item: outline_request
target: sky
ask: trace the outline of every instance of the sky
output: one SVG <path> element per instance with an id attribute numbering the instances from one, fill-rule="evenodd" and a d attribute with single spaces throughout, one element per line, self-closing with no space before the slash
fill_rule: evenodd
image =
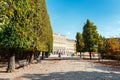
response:
<path id="1" fill-rule="evenodd" d="M 82 33 L 84 24 L 85 24 L 87 19 L 88 19 L 92 22 L 97 26 L 97 30 L 99 34 L 107 38 L 110 37 L 120 37 L 120 0 L 46 0 L 46 4 L 48 12 L 50 19 L 51 25 L 54 33 L 59 33 L 65 35 L 69 39 L 75 39 L 76 33 L 78 32 Z"/>

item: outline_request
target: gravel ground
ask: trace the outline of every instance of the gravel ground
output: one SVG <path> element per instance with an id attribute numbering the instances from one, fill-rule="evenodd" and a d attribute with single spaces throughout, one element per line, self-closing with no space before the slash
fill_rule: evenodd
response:
<path id="1" fill-rule="evenodd" d="M 77 58 L 66 58 L 68 59 L 64 58 L 60 59 L 61 58 L 51 58 L 44 60 L 37 64 L 33 64 L 29 66 L 27 66 L 23 68 L 21 68 L 12 73 L 5 73 L 0 70 L 1 71 L 0 74 L 0 80 L 120 80 L 120 72 L 114 69 L 110 68 L 107 67 L 100 64 L 98 64 L 81 60 Z M 5 69 L 4 67 L 3 71 Z"/>

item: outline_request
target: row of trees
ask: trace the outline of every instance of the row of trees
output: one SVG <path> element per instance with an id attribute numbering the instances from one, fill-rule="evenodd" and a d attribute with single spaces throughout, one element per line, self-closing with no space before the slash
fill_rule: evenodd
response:
<path id="1" fill-rule="evenodd" d="M 119 61 L 120 55 L 120 48 L 119 39 L 117 38 L 105 38 L 100 35 L 97 31 L 97 27 L 89 20 L 87 20 L 87 21 L 83 28 L 83 32 L 82 33 L 78 32 L 77 31 L 76 38 L 76 51 L 79 52 L 80 52 L 80 56 L 81 56 L 81 52 L 89 52 L 90 58 L 91 60 L 91 52 L 96 52 L 101 53 L 102 57 L 105 58 L 118 59 Z"/>
<path id="2" fill-rule="evenodd" d="M 100 42 L 101 38 L 100 40 L 100 35 L 98 34 L 96 26 L 91 22 L 88 20 L 87 21 L 83 28 L 83 33 L 82 34 L 79 32 L 77 32 L 76 39 L 77 43 L 76 44 L 76 51 L 81 53 L 82 52 L 89 52 L 90 58 L 91 60 L 91 52 L 93 52 L 97 51 L 97 48 L 99 44 L 101 41 Z"/>
<path id="3" fill-rule="evenodd" d="M 0 3 L 0 40 L 0 54 L 5 60 L 7 57 L 8 61 L 8 67 L 7 71 L 10 72 L 14 71 L 15 67 L 15 56 L 17 57 L 16 59 L 20 58 L 28 58 L 30 64 L 31 63 L 32 63 L 35 54 L 36 52 L 38 57 L 40 54 L 40 52 L 45 52 L 49 53 L 52 52 L 53 42 L 53 35 L 48 14 L 46 7 L 45 0 L 1 0 Z M 2 55 L 2 53 L 6 53 L 3 56 Z"/>

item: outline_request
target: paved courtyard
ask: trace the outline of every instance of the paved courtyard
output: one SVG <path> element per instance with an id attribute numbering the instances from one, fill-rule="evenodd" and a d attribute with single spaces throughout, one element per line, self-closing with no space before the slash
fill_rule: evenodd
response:
<path id="1" fill-rule="evenodd" d="M 107 67 L 103 65 L 90 62 L 85 61 L 75 57 L 67 57 L 59 58 L 55 57 L 57 58 L 50 57 L 50 58 L 44 60 L 37 64 L 33 64 L 29 66 L 27 66 L 23 68 L 21 68 L 12 73 L 5 73 L 1 71 L 0 74 L 0 80 L 120 80 L 120 71 L 110 68 Z"/>

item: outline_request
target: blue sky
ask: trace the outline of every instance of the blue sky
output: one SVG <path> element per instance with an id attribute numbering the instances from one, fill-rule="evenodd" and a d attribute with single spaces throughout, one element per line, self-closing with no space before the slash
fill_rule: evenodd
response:
<path id="1" fill-rule="evenodd" d="M 46 2 L 47 8 L 51 23 L 52 27 L 54 33 L 59 33 L 63 34 L 67 36 L 68 37 L 66 38 L 75 39 L 76 33 L 77 32 L 81 32 L 82 34 L 83 28 L 83 27 L 87 19 L 88 19 L 94 23 L 97 27 L 97 31 L 103 36 L 108 37 L 120 37 L 120 0 L 46 0 Z"/>

